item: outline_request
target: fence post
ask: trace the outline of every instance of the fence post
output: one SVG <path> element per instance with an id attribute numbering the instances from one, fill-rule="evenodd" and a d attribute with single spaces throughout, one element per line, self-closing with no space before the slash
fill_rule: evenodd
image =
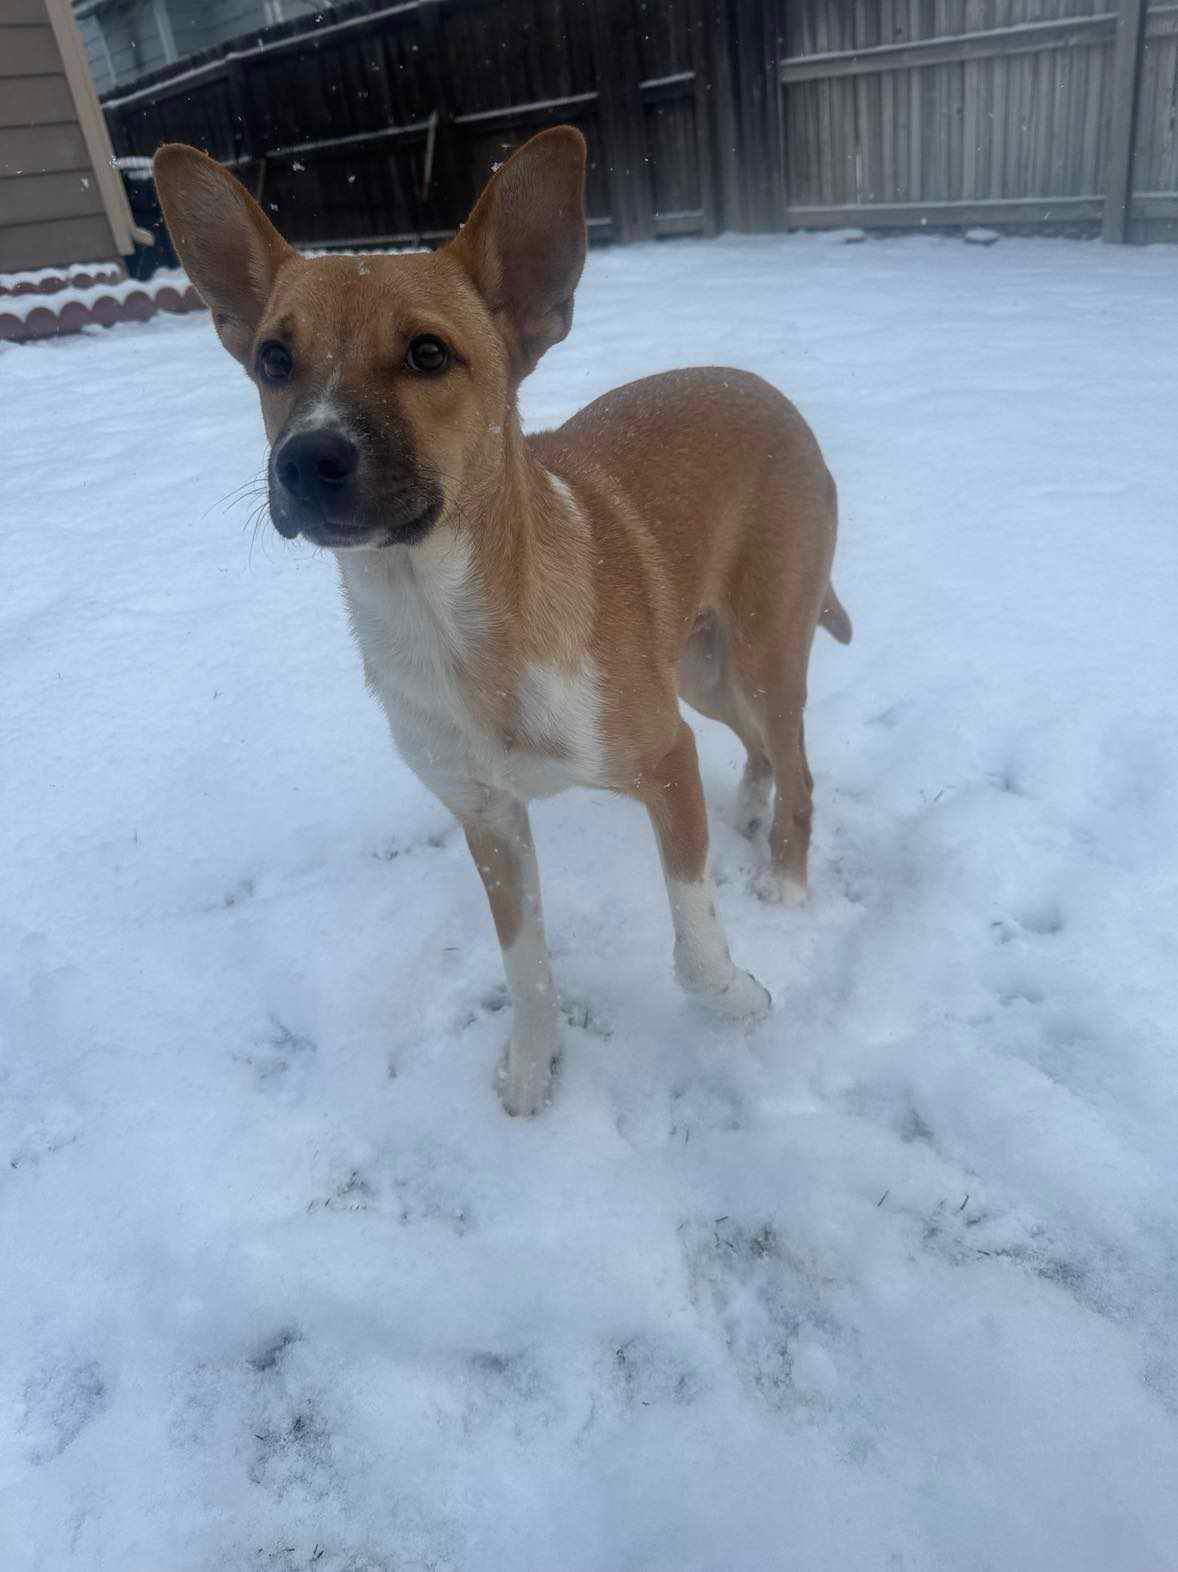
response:
<path id="1" fill-rule="evenodd" d="M 742 223 L 741 166 L 736 88 L 732 55 L 731 22 L 727 0 L 707 0 L 705 25 L 710 46 L 708 80 L 712 103 L 712 122 L 715 138 L 715 158 L 717 171 L 718 229 L 738 230 Z"/>
<path id="2" fill-rule="evenodd" d="M 721 227 L 715 165 L 715 151 L 716 89 L 707 14 L 707 0 L 689 0 L 687 13 L 690 64 L 694 73 L 692 103 L 700 198 L 705 234 L 715 235 Z"/>
<path id="3" fill-rule="evenodd" d="M 596 83 L 599 96 L 599 114 L 616 239 L 623 241 L 650 239 L 653 234 L 653 204 L 651 199 L 644 120 L 639 89 L 640 73 L 633 0 L 589 0 L 596 53 Z"/>
<path id="4" fill-rule="evenodd" d="M 782 93 L 776 29 L 777 5 L 774 0 L 737 0 L 730 12 L 739 134 L 740 229 L 755 232 L 783 228 L 786 203 L 784 150 L 782 131 Z"/>
<path id="5" fill-rule="evenodd" d="M 1146 0 L 1120 0 L 1112 72 L 1112 105 L 1104 200 L 1103 237 L 1105 242 L 1121 243 L 1125 242 L 1131 212 L 1136 114 L 1140 83 Z"/>
<path id="6" fill-rule="evenodd" d="M 779 230 L 785 228 L 785 212 L 787 204 L 787 167 L 782 83 L 780 69 L 779 7 L 767 0 L 763 7 L 762 44 L 765 74 L 767 78 L 766 111 L 767 158 L 766 181 L 762 196 L 763 223 L 770 229 Z"/>
<path id="7" fill-rule="evenodd" d="M 418 0 L 416 21 L 421 41 L 420 55 L 432 102 L 433 121 L 422 151 L 421 177 L 413 192 L 415 225 L 420 232 L 459 227 L 468 215 L 471 195 L 463 189 L 448 85 L 450 73 L 447 67 L 444 22 L 448 9 L 443 0 Z"/>
<path id="8" fill-rule="evenodd" d="M 233 132 L 232 155 L 239 160 L 254 161 L 257 143 L 256 129 L 252 112 L 252 104 L 241 61 L 234 59 L 229 62 L 226 76 Z"/>

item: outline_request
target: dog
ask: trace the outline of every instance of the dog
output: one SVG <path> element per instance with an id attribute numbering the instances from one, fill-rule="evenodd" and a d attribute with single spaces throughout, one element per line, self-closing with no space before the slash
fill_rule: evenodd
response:
<path id="1" fill-rule="evenodd" d="M 304 258 L 287 244 L 246 190 L 214 160 L 186 145 L 163 145 L 154 158 L 155 180 L 172 239 L 225 347 L 257 384 L 269 444 L 268 493 L 273 525 L 334 552 L 367 683 L 384 707 L 397 749 L 461 824 L 491 907 L 513 1005 L 512 1031 L 496 1080 L 507 1113 L 534 1116 L 548 1100 L 559 1051 L 560 1008 L 547 948 L 527 802 L 578 785 L 629 795 L 646 807 L 658 842 L 674 928 L 674 969 L 681 986 L 717 1017 L 756 1021 L 770 1009 L 768 990 L 732 961 L 707 866 L 708 828 L 694 737 L 678 701 L 729 725 L 748 752 L 736 808 L 739 827 L 751 837 L 767 822 L 770 859 L 753 883 L 764 900 L 793 904 L 805 898 L 813 790 L 802 731 L 809 655 L 817 624 L 848 643 L 852 626 L 831 585 L 837 514 L 835 487 L 810 428 L 781 393 L 753 374 L 710 366 L 636 380 L 596 399 L 557 430 L 523 436 L 516 390 L 547 350 L 567 336 L 586 253 L 584 138 L 564 125 L 537 134 L 495 171 L 458 235 L 434 253 Z"/>

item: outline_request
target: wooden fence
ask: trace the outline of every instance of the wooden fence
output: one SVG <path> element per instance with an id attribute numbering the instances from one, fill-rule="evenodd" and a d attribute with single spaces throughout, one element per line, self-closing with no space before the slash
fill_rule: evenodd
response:
<path id="1" fill-rule="evenodd" d="M 705 26 L 705 0 L 410 0 L 395 5 L 338 7 L 312 29 L 304 23 L 268 29 L 262 37 L 187 60 L 183 69 L 160 72 L 130 93 L 107 97 L 106 108 L 118 153 L 150 153 L 164 139 L 192 141 L 244 174 L 289 234 L 301 243 L 393 242 L 440 238 L 458 227 L 493 163 L 525 136 L 549 123 L 577 124 L 589 140 L 588 212 L 594 236 L 624 240 L 716 230 L 721 223 L 714 151 L 713 29 Z"/>
<path id="2" fill-rule="evenodd" d="M 951 224 L 1101 224 L 1107 239 L 1124 239 L 1129 228 L 1142 236 L 1178 217 L 1178 4 L 1152 0 L 985 0 L 793 0 L 784 7 L 777 73 L 782 84 L 785 173 L 779 221 L 792 226 Z"/>
<path id="3" fill-rule="evenodd" d="M 491 166 L 524 137 L 547 123 L 575 123 L 590 141 L 588 207 L 592 237 L 625 241 L 734 229 L 876 225 L 1100 226 L 1109 240 L 1178 234 L 1178 0 L 401 0 L 357 0 L 193 57 L 104 100 L 117 153 L 150 154 L 162 140 L 192 141 L 239 171 L 297 243 L 339 246 L 441 239 L 460 223 Z"/>

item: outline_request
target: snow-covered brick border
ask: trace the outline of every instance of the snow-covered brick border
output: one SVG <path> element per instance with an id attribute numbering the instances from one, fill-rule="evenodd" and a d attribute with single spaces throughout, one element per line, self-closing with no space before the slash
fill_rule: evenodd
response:
<path id="1" fill-rule="evenodd" d="M 159 270 L 149 281 L 128 280 L 118 263 L 104 263 L 0 275 L 0 341 L 22 341 L 78 332 L 86 326 L 110 326 L 118 322 L 147 320 L 159 310 L 177 313 L 204 309 L 204 303 L 182 269 Z M 311 257 L 333 255 L 364 256 L 419 248 L 401 247 L 372 251 L 330 251 L 307 247 L 301 254 Z"/>
<path id="2" fill-rule="evenodd" d="M 183 312 L 203 309 L 203 302 L 182 270 L 162 270 L 147 282 L 125 278 L 82 285 L 73 283 L 50 294 L 31 293 L 0 295 L 0 340 L 21 341 L 77 332 L 88 326 L 110 326 L 118 322 L 145 321 L 158 311 Z"/>
<path id="3" fill-rule="evenodd" d="M 0 274 L 0 297 L 28 294 L 52 294 L 71 287 L 84 288 L 100 282 L 116 282 L 125 278 L 124 268 L 119 261 L 105 261 L 62 265 L 34 270 Z"/>

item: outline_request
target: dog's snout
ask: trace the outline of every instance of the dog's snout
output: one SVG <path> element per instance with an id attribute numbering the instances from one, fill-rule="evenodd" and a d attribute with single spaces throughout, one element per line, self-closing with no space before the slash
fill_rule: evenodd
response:
<path id="1" fill-rule="evenodd" d="M 359 451 L 355 444 L 336 428 L 324 427 L 300 433 L 286 439 L 275 455 L 274 466 L 277 477 L 283 488 L 300 502 L 317 504 L 325 510 L 338 505 L 350 491 L 359 463 Z"/>

